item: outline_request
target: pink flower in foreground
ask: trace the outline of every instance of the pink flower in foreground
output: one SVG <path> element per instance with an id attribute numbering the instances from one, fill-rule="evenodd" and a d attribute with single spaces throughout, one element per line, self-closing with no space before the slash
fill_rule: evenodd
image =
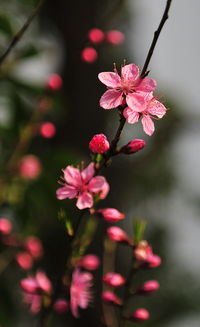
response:
<path id="1" fill-rule="evenodd" d="M 125 218 L 125 215 L 117 210 L 118 209 L 112 208 L 107 208 L 103 209 L 100 209 L 95 212 L 99 213 L 102 217 L 103 219 L 109 222 L 116 222 L 120 220 Z"/>
<path id="2" fill-rule="evenodd" d="M 12 224 L 8 219 L 4 218 L 0 218 L 0 233 L 4 234 L 5 235 L 10 234 L 11 230 L 12 230 Z"/>
<path id="3" fill-rule="evenodd" d="M 34 236 L 30 236 L 25 239 L 25 247 L 27 250 L 31 255 L 34 259 L 37 259 L 41 257 L 43 253 L 43 247 L 41 242 L 38 238 Z"/>
<path id="4" fill-rule="evenodd" d="M 130 154 L 135 153 L 141 150 L 145 147 L 146 143 L 144 140 L 140 139 L 135 139 L 131 141 L 120 149 L 120 152 L 127 154 Z"/>
<path id="5" fill-rule="evenodd" d="M 18 168 L 20 176 L 26 179 L 35 179 L 40 175 L 42 168 L 39 158 L 34 155 L 25 155 L 21 160 Z"/>
<path id="6" fill-rule="evenodd" d="M 92 254 L 88 254 L 84 256 L 83 256 L 80 261 L 80 265 L 84 268 L 88 270 L 95 270 L 99 267 L 100 263 L 100 258 L 99 260 L 98 256 Z"/>
<path id="7" fill-rule="evenodd" d="M 102 299 L 105 303 L 110 304 L 112 304 L 120 306 L 122 305 L 122 300 L 116 295 L 112 292 L 110 291 L 104 291 L 102 294 Z"/>
<path id="8" fill-rule="evenodd" d="M 78 307 L 82 308 L 83 309 L 87 308 L 92 298 L 90 289 L 92 285 L 92 274 L 91 274 L 87 272 L 81 272 L 77 267 L 73 272 L 71 285 L 70 290 L 70 306 L 73 316 L 77 318 L 79 317 L 78 311 Z"/>
<path id="9" fill-rule="evenodd" d="M 100 106 L 105 109 L 110 109 L 115 108 L 122 104 L 125 98 L 128 106 L 132 107 L 133 103 L 137 101 L 137 95 L 139 91 L 146 92 L 151 92 L 155 89 L 156 85 L 156 81 L 150 78 L 145 78 L 141 79 L 139 75 L 139 68 L 134 64 L 130 64 L 122 67 L 121 72 L 121 78 L 117 72 L 118 71 L 112 72 L 103 72 L 98 75 L 99 80 L 109 88 L 103 95 L 100 100 Z"/>
<path id="10" fill-rule="evenodd" d="M 159 119 L 163 117 L 166 113 L 167 110 L 166 107 L 153 96 L 152 92 L 146 94 L 143 92 L 134 95 L 136 96 L 133 99 L 133 97 L 129 99 L 128 107 L 125 108 L 123 112 L 124 117 L 127 119 L 128 123 L 133 124 L 139 121 L 140 116 L 142 116 L 142 119 L 141 119 L 144 131 L 144 132 L 150 136 L 154 133 L 155 129 L 154 123 L 152 119 L 158 119 L 153 116 L 155 116 L 159 118 Z"/>
<path id="11" fill-rule="evenodd" d="M 95 28 L 94 28 L 90 30 L 88 34 L 88 37 L 91 42 L 95 43 L 99 43 L 103 41 L 104 37 L 104 33 L 101 29 Z"/>
<path id="12" fill-rule="evenodd" d="M 89 146 L 90 150 L 94 153 L 99 153 L 101 154 L 107 151 L 110 147 L 109 143 L 106 136 L 103 134 L 95 134 L 89 143 Z"/>
<path id="13" fill-rule="evenodd" d="M 86 168 L 81 171 L 79 169 L 72 166 L 68 166 L 63 170 L 64 176 L 64 183 L 62 183 L 64 186 L 58 189 L 56 193 L 59 200 L 65 199 L 67 198 L 72 199 L 76 197 L 78 198 L 76 205 L 80 210 L 87 208 L 91 208 L 93 205 L 93 195 L 102 192 L 104 187 L 104 184 L 107 183 L 103 176 L 99 176 L 93 177 L 95 173 L 94 163 L 90 163 Z"/>
<path id="14" fill-rule="evenodd" d="M 110 272 L 108 273 L 107 274 L 103 276 L 103 281 L 108 285 L 113 287 L 117 287 L 122 285 L 125 284 L 125 278 L 121 275 L 117 273 Z"/>

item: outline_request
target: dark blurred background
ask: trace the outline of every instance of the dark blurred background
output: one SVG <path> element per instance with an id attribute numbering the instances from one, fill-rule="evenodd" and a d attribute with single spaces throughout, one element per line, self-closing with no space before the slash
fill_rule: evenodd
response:
<path id="1" fill-rule="evenodd" d="M 63 266 L 68 245 L 65 228 L 58 218 L 58 212 L 63 206 L 69 215 L 78 215 L 70 201 L 61 202 L 56 199 L 55 195 L 61 170 L 68 164 L 76 164 L 83 160 L 89 162 L 88 142 L 94 134 L 105 133 L 111 141 L 118 123 L 118 118 L 115 110 L 105 111 L 99 107 L 99 98 L 106 88 L 98 81 L 97 74 L 102 71 L 112 71 L 114 62 L 120 67 L 126 58 L 128 63 L 134 63 L 142 68 L 149 46 L 164 9 L 165 1 L 155 0 L 151 3 L 147 0 L 93 0 L 78 1 L 46 1 L 40 14 L 34 21 L 18 45 L 2 66 L 0 72 L 0 123 L 1 217 L 6 217 L 12 221 L 15 232 L 24 236 L 32 234 L 40 237 L 44 245 L 45 255 L 38 265 L 46 271 L 51 280 L 55 280 L 57 271 Z M 111 186 L 111 191 L 102 206 L 115 207 L 128 215 L 122 226 L 128 230 L 132 230 L 132 218 L 142 218 L 148 222 L 146 237 L 163 260 L 163 264 L 157 269 L 142 273 L 135 280 L 136 284 L 147 279 L 158 279 L 162 285 L 160 291 L 151 297 L 139 297 L 130 302 L 130 311 L 140 306 L 150 309 L 151 319 L 143 326 L 166 327 L 199 327 L 200 315 L 199 303 L 200 297 L 199 262 L 199 219 L 200 199 L 199 188 L 200 184 L 199 173 L 200 154 L 199 129 L 199 85 L 198 78 L 199 38 L 198 1 L 193 0 L 188 4 L 177 1 L 172 4 L 170 16 L 160 38 L 150 66 L 150 77 L 157 79 L 158 91 L 169 111 L 162 121 L 156 121 L 156 133 L 151 137 L 145 136 L 140 125 L 127 125 L 121 140 L 121 146 L 134 138 L 144 138 L 148 144 L 144 150 L 133 156 L 117 157 L 112 166 L 105 174 Z M 53 122 L 58 130 L 54 138 L 48 140 L 37 133 L 29 142 L 24 154 L 34 154 L 40 159 L 42 167 L 41 175 L 35 180 L 25 180 L 17 175 L 7 177 L 10 182 L 6 185 L 7 164 L 25 126 L 36 108 L 41 97 L 50 99 L 51 109 L 46 111 L 40 120 Z M 0 327 L 20 326 L 36 326 L 37 318 L 28 313 L 28 309 L 22 302 L 19 281 L 26 274 L 17 267 L 14 260 L 9 261 L 8 254 L 2 246 L 0 265 Z M 19 29 L 36 4 L 36 0 L 14 0 L 10 2 L 1 0 L 0 15 L 0 54 L 4 52 L 11 39 Z M 104 31 L 119 30 L 126 36 L 123 44 L 115 45 L 106 42 L 94 45 L 97 52 L 97 60 L 91 63 L 82 60 L 81 53 L 85 47 L 91 46 L 87 36 L 91 28 L 99 28 Z M 52 326 L 80 326 L 87 322 L 87 326 L 101 325 L 99 304 L 101 287 L 99 285 L 95 292 L 96 296 L 95 306 L 83 312 L 82 319 L 75 321 L 68 317 L 55 316 L 52 321 Z M 63 89 L 48 96 L 45 86 L 49 75 L 56 72 L 63 77 Z M 127 275 L 130 262 L 130 254 L 123 248 L 119 248 L 117 259 L 118 271 Z M 101 255 L 103 239 L 98 231 L 99 244 L 90 246 L 90 251 Z"/>

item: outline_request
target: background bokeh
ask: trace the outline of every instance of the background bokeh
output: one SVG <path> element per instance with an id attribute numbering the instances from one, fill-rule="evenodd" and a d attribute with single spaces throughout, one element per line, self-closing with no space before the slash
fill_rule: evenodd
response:
<path id="1" fill-rule="evenodd" d="M 157 27 L 166 2 L 162 0 L 93 0 L 78 1 L 50 0 L 45 3 L 40 14 L 34 21 L 18 45 L 0 69 L 0 196 L 1 204 L 0 215 L 8 218 L 12 221 L 15 232 L 25 236 L 32 234 L 40 237 L 44 245 L 45 255 L 38 265 L 47 271 L 48 276 L 54 281 L 57 273 L 63 266 L 68 245 L 65 228 L 58 218 L 58 211 L 64 206 L 69 215 L 77 218 L 78 213 L 74 211 L 74 205 L 67 201 L 63 204 L 55 198 L 55 192 L 61 169 L 71 163 L 77 164 L 81 160 L 89 161 L 88 142 L 94 134 L 103 132 L 112 140 L 118 122 L 115 110 L 105 111 L 99 107 L 99 99 L 105 88 L 97 79 L 98 72 L 112 70 L 115 61 L 119 68 L 125 59 L 142 67 L 154 32 Z M 199 247 L 200 178 L 199 99 L 199 2 L 195 0 L 189 2 L 173 1 L 169 19 L 162 32 L 150 65 L 150 77 L 157 79 L 158 91 L 169 110 L 166 117 L 156 123 L 156 133 L 151 137 L 145 136 L 140 125 L 127 125 L 121 140 L 121 145 L 134 138 L 144 138 L 147 144 L 146 148 L 134 156 L 117 157 L 112 166 L 105 173 L 112 189 L 103 204 L 126 213 L 127 217 L 122 226 L 131 231 L 133 218 L 142 218 L 148 222 L 146 237 L 163 260 L 162 266 L 157 269 L 135 277 L 135 283 L 147 279 L 158 279 L 161 284 L 161 290 L 151 297 L 134 298 L 130 305 L 133 309 L 139 306 L 146 307 L 151 311 L 151 319 L 143 326 L 166 327 L 199 327 L 200 313 Z M 24 127 L 37 107 L 40 97 L 50 98 L 51 108 L 42 116 L 41 121 L 51 121 L 56 125 L 57 133 L 53 139 L 44 139 L 36 132 L 25 150 L 25 154 L 35 154 L 42 162 L 42 173 L 36 180 L 28 181 L 15 174 L 10 174 L 6 166 Z M 36 326 L 37 317 L 31 316 L 22 302 L 19 281 L 24 276 L 2 245 L 0 257 L 0 327 L 19 326 Z M 30 0 L 15 0 L 11 2 L 1 0 L 0 17 L 0 55 L 4 51 L 13 36 L 18 30 L 37 2 Z M 105 31 L 116 29 L 126 34 L 124 44 L 114 46 L 104 43 L 96 46 L 98 57 L 94 63 L 88 64 L 81 59 L 81 50 L 89 44 L 87 36 L 89 30 L 95 26 Z M 55 317 L 51 326 L 80 326 L 87 321 L 87 326 L 101 325 L 98 309 L 91 308 L 83 313 L 83 318 L 76 322 L 68 317 Z M 50 95 L 45 89 L 49 74 L 58 72 L 63 78 L 63 89 Z M 118 271 L 127 275 L 131 254 L 123 248 L 118 248 L 117 261 Z M 100 230 L 97 234 L 99 241 L 98 245 L 92 244 L 90 250 L 101 255 L 103 240 Z M 95 290 L 97 307 L 100 300 L 100 286 Z"/>

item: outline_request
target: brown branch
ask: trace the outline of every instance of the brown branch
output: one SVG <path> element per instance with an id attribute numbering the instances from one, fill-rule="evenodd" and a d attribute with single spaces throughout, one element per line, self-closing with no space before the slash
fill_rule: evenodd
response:
<path id="1" fill-rule="evenodd" d="M 0 58 L 0 66 L 1 66 L 8 56 L 13 49 L 16 45 L 21 39 L 25 32 L 28 28 L 35 17 L 39 12 L 43 4 L 43 0 L 40 0 L 38 4 L 27 19 L 23 26 L 21 28 L 13 38 L 10 44 L 4 53 Z"/>
<path id="2" fill-rule="evenodd" d="M 169 14 L 168 16 L 169 11 L 172 1 L 173 0 L 167 0 L 166 6 L 161 20 L 157 30 L 154 32 L 154 36 L 149 50 L 144 64 L 143 68 L 141 72 L 141 76 L 142 78 L 145 77 L 147 69 L 155 48 L 157 42 L 162 29 L 165 23 L 169 16 Z"/>

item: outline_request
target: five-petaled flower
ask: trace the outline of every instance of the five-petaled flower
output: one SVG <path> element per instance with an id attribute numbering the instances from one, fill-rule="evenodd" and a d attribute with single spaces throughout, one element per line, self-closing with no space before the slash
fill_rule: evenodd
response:
<path id="1" fill-rule="evenodd" d="M 138 92 L 143 92 L 147 93 L 151 92 L 155 89 L 156 85 L 156 81 L 150 78 L 141 78 L 139 74 L 139 68 L 135 64 L 131 64 L 121 67 L 121 78 L 115 68 L 115 72 L 103 72 L 98 75 L 99 80 L 109 88 L 103 95 L 100 100 L 100 106 L 105 109 L 110 109 L 115 108 L 123 104 L 125 99 L 128 106 L 132 108 L 132 104 L 135 100 L 134 99 Z M 137 96 L 136 99 L 137 102 Z"/>
<path id="2" fill-rule="evenodd" d="M 68 199 L 78 198 L 76 205 L 80 210 L 87 208 L 91 208 L 93 205 L 93 196 L 96 194 L 101 194 L 104 190 L 105 184 L 107 184 L 106 179 L 102 176 L 95 176 L 94 178 L 95 172 L 94 163 L 90 163 L 86 168 L 81 171 L 79 169 L 72 166 L 68 166 L 63 170 L 64 176 L 64 182 L 60 182 L 64 185 L 58 189 L 56 193 L 59 200 L 70 198 Z"/>

